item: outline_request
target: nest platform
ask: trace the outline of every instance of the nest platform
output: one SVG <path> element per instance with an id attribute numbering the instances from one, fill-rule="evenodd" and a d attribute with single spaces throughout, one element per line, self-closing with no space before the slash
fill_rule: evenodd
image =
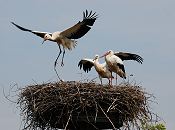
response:
<path id="1" fill-rule="evenodd" d="M 151 112 L 149 111 L 148 100 L 151 97 L 141 87 L 127 83 L 124 83 L 118 86 L 114 86 L 112 87 L 108 85 L 103 85 L 95 83 L 84 83 L 73 81 L 68 81 L 66 82 L 49 83 L 38 85 L 33 85 L 27 86 L 20 91 L 18 102 L 23 117 L 24 125 L 24 129 L 40 130 L 46 130 L 69 129 L 73 130 L 82 129 L 118 129 L 122 127 L 129 128 L 130 124 L 139 128 L 139 122 L 140 122 L 151 117 Z"/>

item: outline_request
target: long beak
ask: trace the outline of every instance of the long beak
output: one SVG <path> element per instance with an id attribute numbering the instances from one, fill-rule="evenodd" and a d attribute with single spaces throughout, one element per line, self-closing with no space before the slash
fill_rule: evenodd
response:
<path id="1" fill-rule="evenodd" d="M 44 39 L 42 43 L 43 44 L 47 39 Z"/>
<path id="2" fill-rule="evenodd" d="M 42 44 L 47 40 L 44 39 L 42 43 Z"/>
<path id="3" fill-rule="evenodd" d="M 105 54 L 99 57 L 100 58 L 102 58 L 106 56 L 107 54 L 106 52 Z"/>
<path id="4" fill-rule="evenodd" d="M 103 55 L 98 58 L 102 58 L 106 55 Z"/>
<path id="5" fill-rule="evenodd" d="M 98 58 L 102 58 L 109 54 L 109 52 L 108 52 L 103 55 Z"/>

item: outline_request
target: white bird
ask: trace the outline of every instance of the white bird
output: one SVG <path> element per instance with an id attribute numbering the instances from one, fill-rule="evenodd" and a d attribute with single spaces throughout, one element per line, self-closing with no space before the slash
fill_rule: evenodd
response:
<path id="1" fill-rule="evenodd" d="M 142 64 L 143 60 L 144 59 L 140 56 L 136 54 L 129 53 L 119 52 L 114 53 L 112 50 L 110 50 L 107 52 L 102 56 L 100 58 L 105 56 L 105 60 L 109 68 L 112 72 L 116 73 L 116 85 L 117 83 L 117 73 L 121 78 L 125 78 L 126 80 L 126 75 L 124 66 L 123 61 L 126 60 L 134 60 Z"/>
<path id="2" fill-rule="evenodd" d="M 51 41 L 56 42 L 59 47 L 59 51 L 60 51 L 55 61 L 54 68 L 56 67 L 57 61 L 59 57 L 62 52 L 61 45 L 63 46 L 63 54 L 61 64 L 62 67 L 64 65 L 63 61 L 65 52 L 65 48 L 66 49 L 70 50 L 76 46 L 77 41 L 73 40 L 76 39 L 78 39 L 85 35 L 91 28 L 91 25 L 92 27 L 94 23 L 97 18 L 98 14 L 97 16 L 96 11 L 94 14 L 91 10 L 89 14 L 87 10 L 84 12 L 83 13 L 83 20 L 78 22 L 78 23 L 71 27 L 63 31 L 59 32 L 59 31 L 51 33 L 49 32 L 45 32 L 35 31 L 28 29 L 22 27 L 18 25 L 13 22 L 10 22 L 15 26 L 23 31 L 27 31 L 32 33 L 44 39 L 43 42 L 47 40 Z"/>
<path id="3" fill-rule="evenodd" d="M 89 59 L 85 58 L 81 60 L 80 61 L 78 65 L 80 68 L 80 70 L 83 66 L 83 70 L 88 73 L 94 65 L 95 69 L 97 72 L 99 76 L 99 78 L 101 82 L 102 85 L 102 78 L 107 78 L 109 82 L 110 85 L 112 81 L 111 79 L 113 78 L 112 74 L 107 65 L 106 62 L 101 64 L 100 64 L 98 60 L 99 60 L 99 55 L 96 55 L 94 59 Z"/>

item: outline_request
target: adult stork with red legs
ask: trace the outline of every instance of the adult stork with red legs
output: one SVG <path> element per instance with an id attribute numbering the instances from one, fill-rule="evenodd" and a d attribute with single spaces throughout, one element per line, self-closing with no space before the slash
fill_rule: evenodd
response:
<path id="1" fill-rule="evenodd" d="M 116 74 L 116 85 L 117 83 L 117 74 L 122 78 L 126 79 L 125 67 L 124 66 L 123 61 L 126 60 L 132 60 L 137 61 L 137 62 L 142 64 L 143 62 L 143 58 L 140 56 L 136 54 L 121 52 L 114 52 L 111 50 L 108 51 L 102 56 L 99 58 L 105 57 L 105 60 L 111 72 L 117 73 Z"/>
<path id="2" fill-rule="evenodd" d="M 97 72 L 98 73 L 101 84 L 102 84 L 102 78 L 107 78 L 109 82 L 110 85 L 112 81 L 111 79 L 113 78 L 112 74 L 109 69 L 108 65 L 105 63 L 107 62 L 105 62 L 101 64 L 99 62 L 99 55 L 95 55 L 95 58 L 94 59 L 90 59 L 86 58 L 80 60 L 78 66 L 79 66 L 81 70 L 82 67 L 84 71 L 88 73 L 91 69 L 93 66 Z"/>

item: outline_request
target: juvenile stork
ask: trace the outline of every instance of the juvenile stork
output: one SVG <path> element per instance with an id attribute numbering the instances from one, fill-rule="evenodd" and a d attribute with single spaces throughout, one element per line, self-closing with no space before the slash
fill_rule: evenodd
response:
<path id="1" fill-rule="evenodd" d="M 96 55 L 94 59 L 89 59 L 85 58 L 81 60 L 80 60 L 78 65 L 80 68 L 80 70 L 83 66 L 83 70 L 88 73 L 94 65 L 95 69 L 97 72 L 98 73 L 101 84 L 102 84 L 102 78 L 107 78 L 109 82 L 110 85 L 112 82 L 112 80 L 109 80 L 113 78 L 112 74 L 109 69 L 106 63 L 107 62 L 100 64 L 98 60 L 99 60 L 99 55 Z"/>
<path id="2" fill-rule="evenodd" d="M 126 60 L 132 60 L 137 61 L 137 62 L 142 64 L 143 60 L 144 59 L 140 56 L 136 54 L 129 53 L 119 52 L 114 53 L 112 50 L 110 50 L 107 52 L 102 56 L 99 58 L 104 57 L 105 57 L 105 60 L 109 68 L 112 72 L 116 73 L 116 85 L 117 83 L 117 74 L 122 78 L 126 79 L 126 75 L 124 66 L 123 61 Z"/>
<path id="3" fill-rule="evenodd" d="M 71 27 L 65 30 L 60 32 L 58 31 L 52 33 L 48 32 L 32 31 L 34 30 L 27 29 L 16 24 L 17 23 L 11 22 L 11 23 L 23 31 L 27 31 L 32 33 L 44 39 L 42 43 L 47 40 L 51 41 L 56 42 L 59 47 L 59 53 L 56 59 L 54 64 L 54 68 L 56 68 L 57 61 L 59 57 L 62 52 L 61 45 L 63 46 L 63 54 L 61 64 L 61 66 L 64 66 L 63 59 L 64 59 L 65 49 L 72 50 L 76 45 L 77 41 L 73 40 L 76 39 L 78 39 L 85 35 L 91 28 L 91 25 L 92 27 L 94 23 L 98 16 L 95 11 L 94 13 L 91 11 L 88 13 L 87 9 L 84 13 L 83 11 L 83 20 L 78 22 L 78 23 Z"/>

